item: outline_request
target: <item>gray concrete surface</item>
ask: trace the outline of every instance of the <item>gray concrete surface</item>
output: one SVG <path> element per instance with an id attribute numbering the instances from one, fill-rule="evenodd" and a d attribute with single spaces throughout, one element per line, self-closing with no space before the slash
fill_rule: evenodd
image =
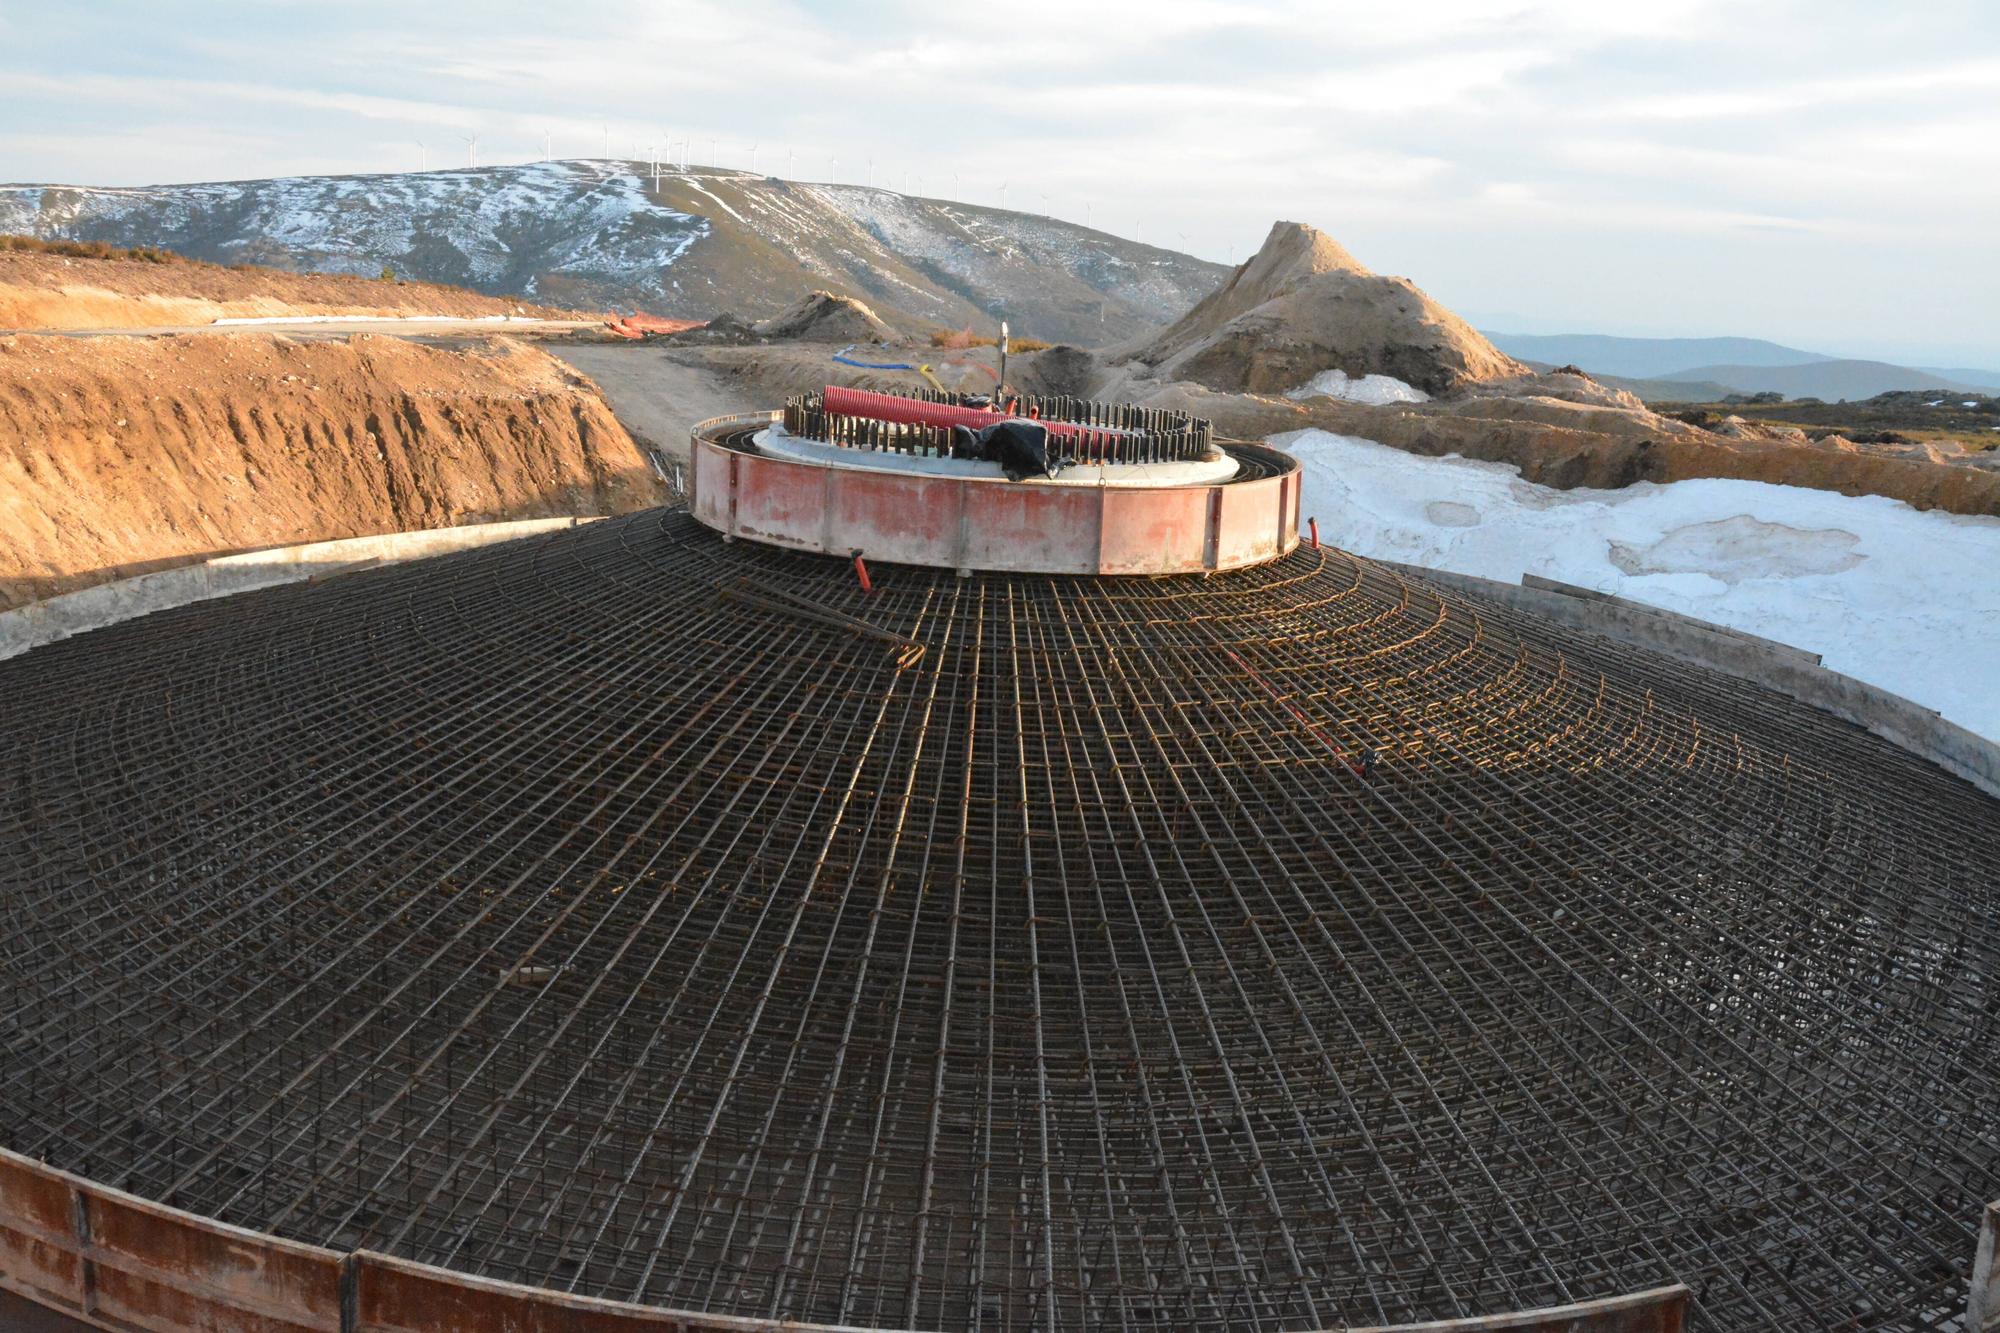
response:
<path id="1" fill-rule="evenodd" d="M 592 518 L 557 517 L 368 536 L 231 554 L 91 587 L 0 613 L 0 660 L 91 630 L 161 610 L 246 591 L 523 538 L 596 520 Z"/>
<path id="2" fill-rule="evenodd" d="M 2000 796 L 2000 746 L 1919 704 L 1823 666 L 1817 654 L 1606 594 L 1529 575 L 1518 585 L 1417 566 L 1382 562 L 1440 586 L 1466 591 L 1579 628 L 1755 682 L 1859 726 L 1967 780 L 1990 795 Z"/>

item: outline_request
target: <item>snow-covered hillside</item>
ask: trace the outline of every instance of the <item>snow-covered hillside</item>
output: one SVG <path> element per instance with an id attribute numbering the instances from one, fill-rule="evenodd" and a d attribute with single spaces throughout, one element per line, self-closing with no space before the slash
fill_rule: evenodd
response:
<path id="1" fill-rule="evenodd" d="M 377 176 L 309 177 L 126 189 L 0 185 L 0 231 L 166 248 L 219 262 L 374 275 L 385 266 L 410 277 L 578 306 L 641 307 L 661 314 L 706 317 L 725 310 L 753 318 L 774 313 L 816 286 L 859 297 L 907 326 L 982 324 L 1004 314 L 1024 335 L 1091 343 L 1118 340 L 1166 324 L 1222 281 L 1224 267 L 1048 218 L 851 186 L 798 184 L 742 172 L 696 167 L 653 175 L 639 164 L 611 161 L 562 162 Z"/>
<path id="2" fill-rule="evenodd" d="M 1069 274 L 1079 284 L 1074 299 L 1089 301 L 1092 293 L 1120 303 L 1159 324 L 1171 322 L 1212 286 L 1200 262 L 1174 252 L 1154 250 L 1051 218 L 907 196 L 885 189 L 832 185 L 808 185 L 799 188 L 849 217 L 886 248 L 911 263 L 941 275 L 959 290 L 1001 291 L 1040 272 Z"/>
<path id="3" fill-rule="evenodd" d="M 1323 538 L 1359 554 L 1512 582 L 1531 573 L 1650 604 L 1820 653 L 1826 666 L 1914 700 L 1993 740 L 2000 735 L 2000 586 L 1986 575 L 2000 562 L 2000 519 L 1917 511 L 1898 501 L 1745 481 L 1710 479 L 1602 490 L 1555 490 L 1524 481 L 1513 467 L 1458 458 L 1429 459 L 1357 438 L 1310 431 L 1273 439 L 1301 459 L 1305 471 L 1303 512 L 1317 517 Z"/>
<path id="4" fill-rule="evenodd" d="M 0 187 L 0 231 L 163 246 L 200 258 L 372 276 L 386 266 L 401 274 L 504 294 L 560 299 L 563 286 L 645 288 L 711 229 L 704 219 L 661 206 L 648 198 L 636 176 L 590 163 L 560 162 L 491 169 L 357 177 L 297 177 L 245 182 L 130 189 Z"/>

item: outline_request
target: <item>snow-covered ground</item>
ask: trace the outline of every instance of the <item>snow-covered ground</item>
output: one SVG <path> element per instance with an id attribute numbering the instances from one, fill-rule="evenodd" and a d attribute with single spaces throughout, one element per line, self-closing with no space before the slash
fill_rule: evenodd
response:
<path id="1" fill-rule="evenodd" d="M 1375 405 L 1398 403 L 1416 403 L 1428 401 L 1429 395 L 1394 377 L 1380 374 L 1368 374 L 1353 379 L 1340 369 L 1330 369 L 1319 373 L 1306 383 L 1287 392 L 1286 397 L 1296 400 L 1319 396 Z"/>
<path id="2" fill-rule="evenodd" d="M 1527 482 L 1510 466 L 1453 458 L 1430 459 L 1352 437 L 1309 430 L 1272 439 L 1304 464 L 1303 513 L 1317 517 L 1322 538 L 1359 554 L 1514 582 L 1527 572 L 1628 598 L 1817 652 L 1826 666 L 1915 700 L 1991 740 L 2000 737 L 2000 519 L 1918 511 L 1898 501 L 1747 481 L 1708 479 L 1607 490 L 1556 490 Z"/>

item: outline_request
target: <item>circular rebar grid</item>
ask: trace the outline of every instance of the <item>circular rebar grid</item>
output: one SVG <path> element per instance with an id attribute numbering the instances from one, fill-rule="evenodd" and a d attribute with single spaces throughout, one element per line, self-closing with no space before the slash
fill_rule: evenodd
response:
<path id="1" fill-rule="evenodd" d="M 1701 1329 L 1955 1327 L 1980 1204 L 2000 1193 L 1997 803 L 1852 727 L 1763 691 L 1311 548 L 1228 577 L 1137 580 L 980 576 L 879 565 L 868 597 L 842 562 L 722 541 L 679 511 L 656 511 L 521 543 L 166 612 L 1 662 L 0 1142 L 97 1180 L 251 1228 L 569 1290 L 705 1310 L 901 1328 L 1301 1328 L 1509 1311 L 1687 1280 Z"/>

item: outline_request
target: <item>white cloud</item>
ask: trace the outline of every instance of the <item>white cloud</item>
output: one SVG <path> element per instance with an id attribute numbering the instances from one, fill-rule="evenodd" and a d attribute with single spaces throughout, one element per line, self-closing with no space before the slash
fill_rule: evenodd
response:
<path id="1" fill-rule="evenodd" d="M 1467 304 L 1520 311 L 1564 303 L 1582 326 L 1649 322 L 1623 305 L 1654 281 L 1647 246 L 1676 254 L 1674 286 L 1654 297 L 1661 319 L 1683 299 L 1702 312 L 1703 331 L 1757 332 L 1774 308 L 1818 308 L 1814 280 L 1847 292 L 1853 332 L 1918 331 L 1932 316 L 1902 296 L 1913 269 L 1949 275 L 1974 309 L 2000 302 L 2000 279 L 1981 235 L 2000 213 L 2000 143 L 1991 91 L 1999 82 L 2000 11 L 1961 5 L 1953 22 L 1845 0 L 1657 0 L 1634 6 L 1591 0 L 1420 0 L 1404 5 L 1317 0 L 1021 0 L 988 17 L 907 0 L 847 10 L 801 0 L 604 0 L 584 17 L 566 7 L 499 8 L 451 0 L 415 9 L 275 6 L 217 0 L 198 29 L 150 8 L 121 17 L 115 43 L 78 9 L 14 10 L 0 56 L 0 176 L 110 183 L 409 168 L 424 137 L 437 161 L 460 134 L 479 134 L 486 162 L 538 157 L 545 128 L 558 155 L 619 154 L 688 139 L 694 156 L 741 167 L 756 140 L 762 165 L 808 178 L 859 180 L 873 157 L 877 179 L 992 204 L 1004 178 L 1013 204 L 1055 213 L 1220 258 L 1240 258 L 1278 216 L 1326 225 L 1366 260 L 1422 279 L 1435 272 Z M 1498 261 L 1494 237 L 1541 257 L 1542 268 Z M 1842 245 L 1838 271 L 1814 274 L 1790 255 L 1828 262 Z M 1551 281 L 1550 264 L 1598 275 L 1590 282 Z M 1778 237 L 1795 238 L 1783 263 L 1770 250 Z"/>

